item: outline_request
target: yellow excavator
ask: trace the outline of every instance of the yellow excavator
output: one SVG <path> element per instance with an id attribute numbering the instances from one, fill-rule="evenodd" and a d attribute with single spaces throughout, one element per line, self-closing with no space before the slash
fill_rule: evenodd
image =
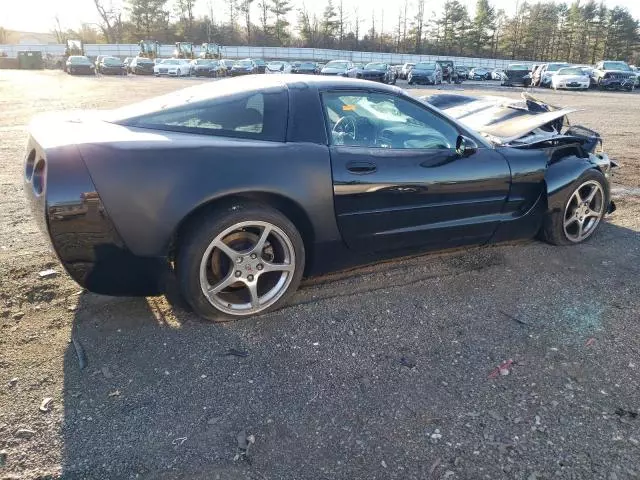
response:
<path id="1" fill-rule="evenodd" d="M 201 46 L 200 58 L 209 59 L 222 59 L 222 47 L 215 43 L 203 43 Z"/>
<path id="2" fill-rule="evenodd" d="M 174 58 L 185 59 L 195 59 L 194 52 L 194 46 L 192 42 L 176 42 L 174 51 L 173 56 Z"/>
<path id="3" fill-rule="evenodd" d="M 159 56 L 159 42 L 152 40 L 141 40 L 139 43 L 139 52 L 138 57 L 148 58 L 154 60 Z"/>

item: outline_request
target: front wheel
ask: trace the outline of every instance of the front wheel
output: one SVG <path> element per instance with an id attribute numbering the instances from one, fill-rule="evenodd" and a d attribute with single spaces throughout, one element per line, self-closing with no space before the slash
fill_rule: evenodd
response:
<path id="1" fill-rule="evenodd" d="M 574 182 L 574 186 L 570 189 L 563 202 L 564 208 L 547 214 L 541 233 L 544 240 L 555 245 L 570 245 L 580 243 L 591 237 L 595 232 L 607 210 L 608 184 L 603 174 L 596 170 L 589 170 Z"/>
<path id="2" fill-rule="evenodd" d="M 304 270 L 305 252 L 303 241 L 298 231 L 288 218 L 275 209 L 254 204 L 236 204 L 224 209 L 210 212 L 202 216 L 187 229 L 178 251 L 176 270 L 182 293 L 195 312 L 207 319 L 217 321 L 245 318 L 279 308 L 298 287 Z"/>

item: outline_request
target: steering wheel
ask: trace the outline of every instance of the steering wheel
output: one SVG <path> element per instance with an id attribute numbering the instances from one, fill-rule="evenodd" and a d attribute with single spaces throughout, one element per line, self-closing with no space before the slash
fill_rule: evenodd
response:
<path id="1" fill-rule="evenodd" d="M 356 134 L 357 130 L 356 123 L 354 117 L 350 116 L 343 116 L 333 125 L 332 133 L 338 135 L 342 138 L 351 138 L 354 142 L 356 139 Z"/>

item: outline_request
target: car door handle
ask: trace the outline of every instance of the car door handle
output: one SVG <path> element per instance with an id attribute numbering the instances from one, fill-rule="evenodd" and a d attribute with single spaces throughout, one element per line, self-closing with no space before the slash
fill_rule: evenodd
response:
<path id="1" fill-rule="evenodd" d="M 366 174 L 375 172 L 377 170 L 377 166 L 375 164 L 368 162 L 349 162 L 346 167 L 349 172 L 356 174 Z"/>

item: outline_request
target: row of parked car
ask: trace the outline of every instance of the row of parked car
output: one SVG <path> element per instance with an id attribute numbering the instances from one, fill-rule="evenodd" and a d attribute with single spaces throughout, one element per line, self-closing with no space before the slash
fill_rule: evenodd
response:
<path id="1" fill-rule="evenodd" d="M 586 65 L 574 65 L 564 62 L 553 62 L 530 66 L 516 63 L 510 65 L 505 69 L 483 69 L 478 73 L 478 69 L 474 69 L 469 78 L 488 80 L 500 80 L 503 86 L 533 86 L 558 89 L 568 89 L 587 90 L 591 88 L 608 89 L 622 89 L 630 91 L 640 84 L 640 72 L 635 66 L 631 66 L 622 61 L 601 61 L 594 66 Z"/>
<path id="2" fill-rule="evenodd" d="M 437 85 L 446 82 L 460 83 L 464 80 L 495 80 L 506 86 L 537 86 L 558 89 L 587 89 L 591 88 L 631 90 L 640 83 L 640 70 L 621 61 L 602 61 L 594 66 L 584 65 L 572 65 L 565 62 L 553 62 L 530 66 L 518 63 L 510 64 L 506 69 L 479 67 L 471 68 L 455 64 L 450 60 L 443 60 L 395 65 L 378 62 L 364 64 L 343 60 L 334 60 L 325 64 L 309 61 L 290 62 L 279 60 L 267 62 L 261 59 L 232 60 L 228 59 L 150 59 L 142 57 L 129 57 L 123 60 L 112 56 L 98 56 L 95 63 L 85 56 L 70 56 L 66 63 L 66 71 L 71 74 L 110 74 L 125 75 L 129 73 L 162 76 L 190 76 L 221 77 L 263 73 L 270 74 L 302 73 L 307 74 L 334 75 L 371 80 L 394 85 L 398 79 L 405 79 L 410 84 L 427 84 Z"/>

